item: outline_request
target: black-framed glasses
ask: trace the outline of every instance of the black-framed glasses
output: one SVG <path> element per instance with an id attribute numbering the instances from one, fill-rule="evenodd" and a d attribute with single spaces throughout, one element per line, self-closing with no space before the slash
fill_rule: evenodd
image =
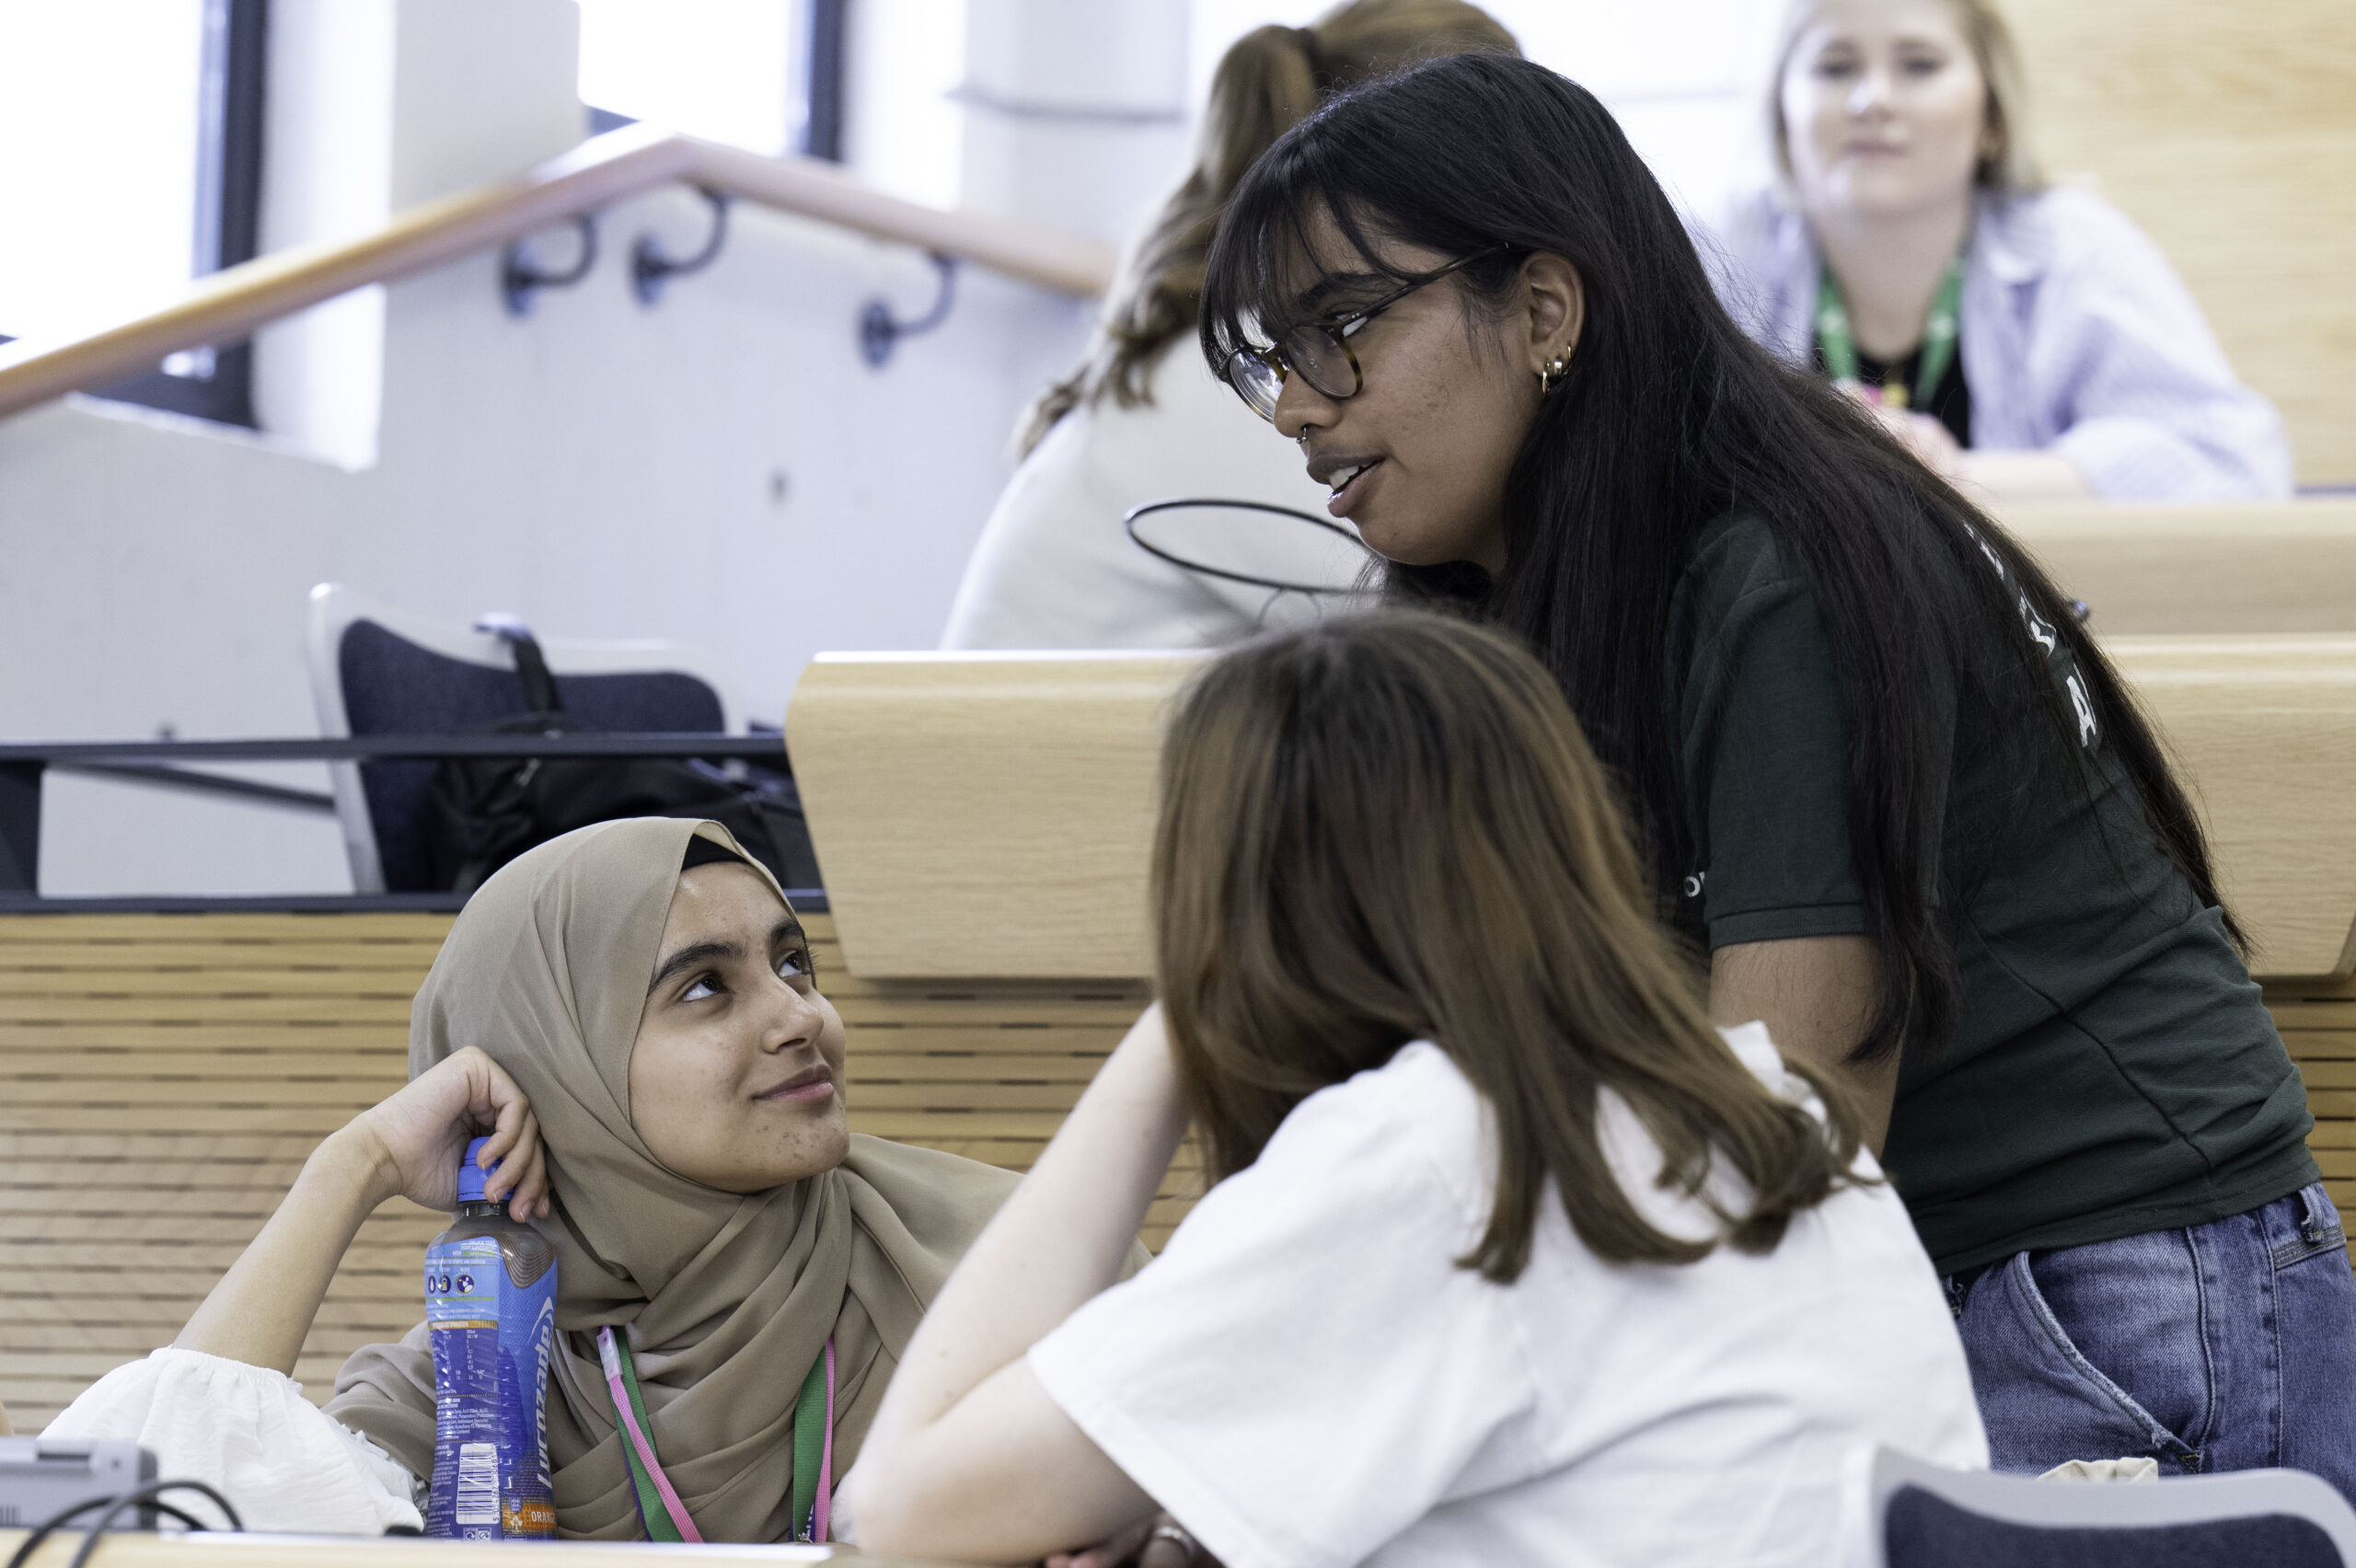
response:
<path id="1" fill-rule="evenodd" d="M 1467 255 L 1407 282 L 1364 307 L 1288 329 L 1276 343 L 1266 348 L 1242 346 L 1230 354 L 1225 373 L 1230 385 L 1253 411 L 1273 423 L 1278 398 L 1288 375 L 1298 371 L 1311 386 L 1327 397 L 1340 400 L 1355 396 L 1363 386 L 1363 373 L 1347 340 L 1375 317 L 1412 294 L 1478 260 L 1510 248 L 1499 243 Z"/>

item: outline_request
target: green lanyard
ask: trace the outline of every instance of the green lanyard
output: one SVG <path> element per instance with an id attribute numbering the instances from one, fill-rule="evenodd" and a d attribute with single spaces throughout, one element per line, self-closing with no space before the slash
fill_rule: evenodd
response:
<path id="1" fill-rule="evenodd" d="M 653 1451 L 652 1429 L 626 1336 L 608 1328 L 600 1332 L 600 1348 L 617 1400 L 623 1438 L 621 1446 L 648 1539 L 672 1543 L 701 1540 Z M 793 1428 L 793 1456 L 789 1506 L 797 1541 L 824 1541 L 827 1537 L 834 1388 L 834 1349 L 831 1339 L 814 1361 L 798 1394 Z"/>
<path id="2" fill-rule="evenodd" d="M 1959 253 L 1946 269 L 1926 318 L 1911 405 L 1924 408 L 1954 361 L 1958 335 L 1964 259 Z M 1862 379 L 1849 314 L 1837 281 L 1829 266 L 1821 268 L 1815 321 L 1818 345 L 1828 371 L 1835 381 L 1858 382 Z M 1902 409 L 1911 404 L 1905 386 L 1884 386 L 1881 398 L 1886 405 Z"/>

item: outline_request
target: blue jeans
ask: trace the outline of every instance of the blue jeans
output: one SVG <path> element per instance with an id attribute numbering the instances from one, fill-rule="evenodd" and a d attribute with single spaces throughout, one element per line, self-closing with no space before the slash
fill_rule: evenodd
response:
<path id="1" fill-rule="evenodd" d="M 2038 1472 L 2071 1459 L 2152 1456 L 2167 1475 L 2281 1466 L 2317 1473 L 2356 1503 L 2356 1282 L 2339 1215 L 2321 1183 L 2225 1220 L 2051 1251 L 2017 1253 L 1975 1277 L 1950 1278 L 1948 1286 L 1996 1470 Z"/>

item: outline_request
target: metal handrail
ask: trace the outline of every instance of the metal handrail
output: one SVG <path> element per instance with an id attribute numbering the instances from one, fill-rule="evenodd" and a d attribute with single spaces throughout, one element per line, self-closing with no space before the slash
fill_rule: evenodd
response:
<path id="1" fill-rule="evenodd" d="M 522 174 L 406 209 L 375 234 L 276 252 L 202 278 L 177 304 L 66 341 L 21 340 L 0 346 L 0 417 L 74 391 L 99 388 L 154 367 L 171 353 L 237 340 L 262 326 L 363 286 L 394 281 L 520 239 L 580 214 L 664 184 L 683 183 L 940 254 L 955 256 L 1040 286 L 1087 298 L 1107 290 L 1116 258 L 1096 243 L 992 214 L 930 208 L 865 186 L 829 163 L 801 157 L 773 158 L 644 125 L 633 125 L 597 136 Z"/>

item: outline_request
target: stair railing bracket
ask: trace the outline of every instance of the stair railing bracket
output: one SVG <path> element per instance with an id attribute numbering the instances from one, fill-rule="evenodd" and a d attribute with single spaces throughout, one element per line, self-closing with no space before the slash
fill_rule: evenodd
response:
<path id="1" fill-rule="evenodd" d="M 718 258 L 725 241 L 731 197 L 725 192 L 699 186 L 698 190 L 711 209 L 711 228 L 706 242 L 695 254 L 682 259 L 670 257 L 652 233 L 640 234 L 631 249 L 631 276 L 633 292 L 642 307 L 656 305 L 668 280 L 703 271 Z"/>
<path id="2" fill-rule="evenodd" d="M 540 269 L 530 258 L 524 239 L 509 243 L 502 251 L 501 287 L 506 313 L 520 319 L 531 312 L 534 294 L 542 289 L 576 286 L 586 278 L 595 263 L 599 245 L 595 213 L 576 213 L 571 221 L 580 236 L 580 254 L 573 266 L 558 271 Z"/>
<path id="3" fill-rule="evenodd" d="M 952 308 L 958 258 L 937 251 L 927 253 L 939 276 L 939 292 L 933 305 L 920 317 L 904 321 L 895 316 L 888 301 L 881 296 L 870 298 L 860 309 L 858 332 L 862 356 L 869 367 L 880 370 L 888 363 L 900 339 L 931 331 L 945 323 Z"/>

